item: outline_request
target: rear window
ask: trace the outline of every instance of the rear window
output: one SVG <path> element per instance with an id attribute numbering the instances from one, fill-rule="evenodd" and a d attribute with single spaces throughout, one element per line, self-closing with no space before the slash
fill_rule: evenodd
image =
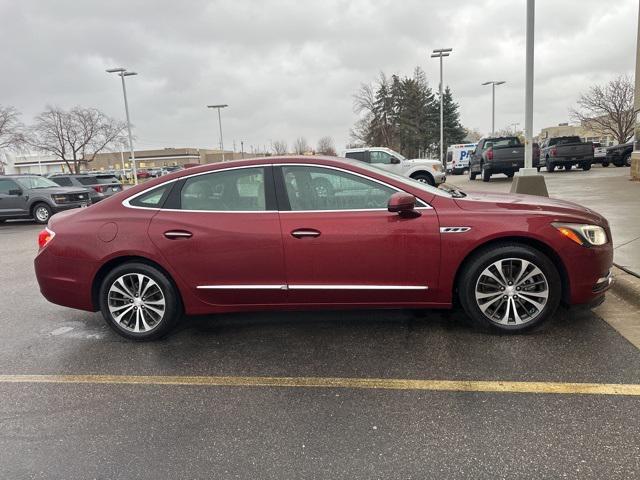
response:
<path id="1" fill-rule="evenodd" d="M 560 145 L 577 143 L 581 143 L 581 141 L 580 137 L 574 136 L 570 136 L 566 137 L 563 137 L 555 139 L 555 145 Z"/>
<path id="2" fill-rule="evenodd" d="M 501 138 L 492 139 L 488 142 L 493 148 L 506 147 L 513 147 L 522 145 L 520 141 L 517 137 L 507 137 Z"/>
<path id="3" fill-rule="evenodd" d="M 108 184 L 119 183 L 118 179 L 113 175 L 98 175 L 100 176 L 96 176 L 97 183 L 100 184 Z"/>
<path id="4" fill-rule="evenodd" d="M 96 177 L 90 176 L 88 177 L 77 177 L 77 180 L 83 185 L 94 185 L 98 183 Z"/>
<path id="5" fill-rule="evenodd" d="M 61 186 L 73 186 L 71 179 L 67 177 L 52 177 L 51 180 Z"/>
<path id="6" fill-rule="evenodd" d="M 347 157 L 345 158 L 349 158 L 361 161 L 365 161 L 365 152 L 347 152 L 345 156 Z"/>

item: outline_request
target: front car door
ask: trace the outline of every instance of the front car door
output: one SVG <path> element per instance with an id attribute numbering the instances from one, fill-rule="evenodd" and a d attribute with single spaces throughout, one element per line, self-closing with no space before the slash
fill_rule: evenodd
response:
<path id="1" fill-rule="evenodd" d="M 278 196 L 290 302 L 296 304 L 319 304 L 350 305 L 357 304 L 404 304 L 429 302 L 438 279 L 440 250 L 439 226 L 435 210 L 422 202 L 418 218 L 403 218 L 386 210 L 389 197 L 399 189 L 359 174 L 335 167 L 307 165 L 284 164 L 276 167 L 274 171 Z"/>
<path id="2" fill-rule="evenodd" d="M 23 191 L 22 187 L 16 183 L 13 179 L 7 178 L 0 178 L 0 217 L 12 217 L 25 215 L 27 213 L 26 208 L 26 201 L 24 195 L 16 195 L 17 191 Z"/>
<path id="3" fill-rule="evenodd" d="M 193 175 L 177 182 L 164 206 L 152 220 L 149 229 L 149 235 L 167 261 L 198 298 L 211 305 L 264 305 L 286 301 L 286 284 L 282 240 L 278 213 L 276 207 L 271 165 L 233 168 Z"/>

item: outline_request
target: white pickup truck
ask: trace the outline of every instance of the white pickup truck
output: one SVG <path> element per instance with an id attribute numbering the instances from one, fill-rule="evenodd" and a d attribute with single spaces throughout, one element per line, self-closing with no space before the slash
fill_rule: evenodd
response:
<path id="1" fill-rule="evenodd" d="M 385 147 L 364 147 L 362 148 L 354 148 L 345 150 L 341 156 L 350 159 L 362 161 L 391 172 L 436 186 L 446 181 L 446 174 L 443 166 L 440 161 L 431 159 L 407 159 L 403 156 L 395 151 Z"/>

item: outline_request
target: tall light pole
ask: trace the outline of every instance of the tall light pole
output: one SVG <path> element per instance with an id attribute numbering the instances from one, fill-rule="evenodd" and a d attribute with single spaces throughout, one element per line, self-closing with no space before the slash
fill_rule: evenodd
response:
<path id="1" fill-rule="evenodd" d="M 117 73 L 121 77 L 127 123 L 129 145 L 132 165 L 132 172 L 134 179 L 134 184 L 138 184 L 137 170 L 134 150 L 132 138 L 131 125 L 128 104 L 125 81 L 125 76 L 134 76 L 138 73 L 129 71 L 121 67 L 117 67 L 105 70 L 108 73 Z"/>
<path id="2" fill-rule="evenodd" d="M 518 122 L 513 122 L 515 123 L 511 123 L 510 126 L 513 127 L 513 130 L 514 136 L 517 132 L 517 127 L 521 124 Z"/>
<path id="3" fill-rule="evenodd" d="M 444 117 L 443 110 L 443 57 L 449 56 L 453 49 L 451 48 L 443 48 L 441 49 L 434 49 L 431 55 L 431 58 L 439 58 L 440 68 L 440 81 L 439 86 L 440 108 L 440 161 L 444 163 L 444 159 L 443 146 L 444 148 L 443 121 Z"/>
<path id="4" fill-rule="evenodd" d="M 485 85 L 492 85 L 492 113 L 491 134 L 492 136 L 495 135 L 495 86 L 503 84 L 507 82 L 505 81 L 489 81 L 482 83 L 483 87 Z"/>
<path id="5" fill-rule="evenodd" d="M 226 104 L 218 104 L 216 105 L 207 105 L 208 109 L 209 108 L 217 109 L 218 113 L 219 124 L 220 140 L 220 148 L 222 152 L 222 160 L 224 163 L 225 159 L 225 156 L 223 142 L 223 135 L 222 130 L 221 115 L 220 110 L 229 106 Z"/>

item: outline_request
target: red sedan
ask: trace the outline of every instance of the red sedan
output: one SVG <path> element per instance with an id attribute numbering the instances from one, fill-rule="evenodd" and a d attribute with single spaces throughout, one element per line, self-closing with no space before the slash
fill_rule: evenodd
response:
<path id="1" fill-rule="evenodd" d="M 41 293 L 53 303 L 88 311 L 101 311 L 108 324 L 121 335 L 138 340 L 156 338 L 168 332 L 183 314 L 209 314 L 218 312 L 324 308 L 450 308 L 457 300 L 471 318 L 481 324 L 505 331 L 520 331 L 537 325 L 552 315 L 559 304 L 597 304 L 611 284 L 612 248 L 609 223 L 595 212 L 570 202 L 523 195 L 471 193 L 433 187 L 356 162 L 326 157 L 274 157 L 201 166 L 164 176 L 119 193 L 89 208 L 56 214 L 39 237 L 40 250 L 34 262 Z"/>

